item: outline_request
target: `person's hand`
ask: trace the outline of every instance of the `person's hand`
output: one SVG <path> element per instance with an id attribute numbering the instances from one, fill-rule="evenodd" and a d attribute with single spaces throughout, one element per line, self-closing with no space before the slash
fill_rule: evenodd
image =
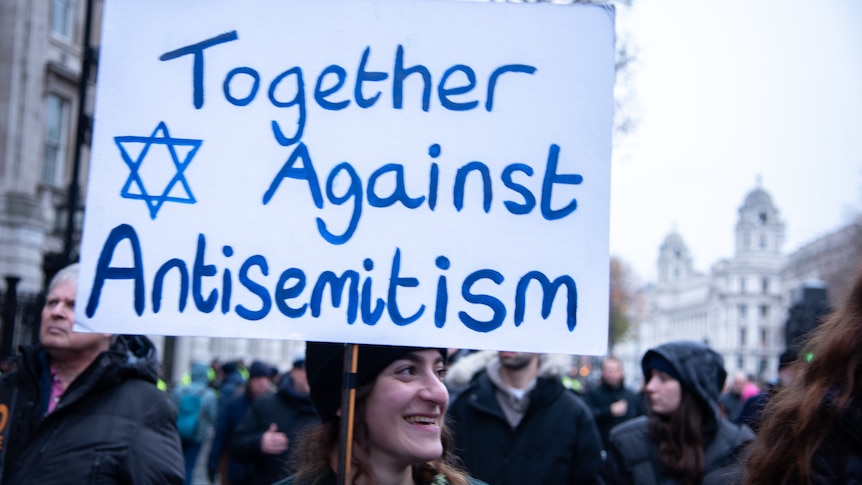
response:
<path id="1" fill-rule="evenodd" d="M 287 450 L 288 446 L 288 437 L 283 433 L 278 431 L 276 423 L 271 423 L 267 431 L 264 432 L 261 439 L 261 451 L 266 454 L 280 454 Z"/>
<path id="2" fill-rule="evenodd" d="M 216 474 L 217 470 L 208 468 L 207 471 L 207 476 L 209 483 L 215 484 Z"/>
<path id="3" fill-rule="evenodd" d="M 627 402 L 624 398 L 620 400 L 615 402 L 610 405 L 611 414 L 616 417 L 620 417 L 627 414 Z"/>

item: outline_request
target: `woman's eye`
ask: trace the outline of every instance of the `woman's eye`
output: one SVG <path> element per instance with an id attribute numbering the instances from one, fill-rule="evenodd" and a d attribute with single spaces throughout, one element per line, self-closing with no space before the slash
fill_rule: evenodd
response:
<path id="1" fill-rule="evenodd" d="M 447 373 L 447 369 L 445 367 L 437 369 L 436 369 L 435 373 L 440 380 L 442 380 L 446 377 Z"/>
<path id="2" fill-rule="evenodd" d="M 398 369 L 396 372 L 397 375 L 411 375 L 415 374 L 415 368 L 412 366 L 408 366 Z"/>

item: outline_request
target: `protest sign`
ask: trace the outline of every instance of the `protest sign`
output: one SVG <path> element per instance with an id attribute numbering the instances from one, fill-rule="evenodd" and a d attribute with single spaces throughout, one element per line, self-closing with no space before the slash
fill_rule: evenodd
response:
<path id="1" fill-rule="evenodd" d="M 609 189 L 614 53 L 614 10 L 607 6 L 497 4 L 454 1 L 127 0 L 106 3 L 76 314 L 76 328 L 102 332 L 294 339 L 575 353 L 604 353 L 607 345 Z"/>

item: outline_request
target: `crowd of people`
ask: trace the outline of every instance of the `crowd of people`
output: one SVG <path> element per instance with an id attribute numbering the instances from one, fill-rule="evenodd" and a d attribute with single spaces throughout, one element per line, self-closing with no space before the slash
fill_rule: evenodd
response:
<path id="1" fill-rule="evenodd" d="M 626 387 L 621 362 L 610 356 L 602 362 L 600 382 L 574 389 L 565 384 L 570 362 L 556 356 L 535 353 L 307 342 L 306 351 L 284 374 L 265 362 L 191 363 L 188 378 L 169 389 L 160 389 L 156 348 L 145 337 L 73 332 L 77 265 L 61 270 L 50 283 L 37 344 L 23 347 L 14 363 L 5 361 L 0 379 L 0 430 L 0 484 L 104 483 L 191 484 L 197 467 L 204 463 L 210 483 L 304 485 L 345 483 L 365 485 L 450 485 L 585 484 L 862 483 L 862 268 L 846 304 L 832 313 L 801 347 L 787 350 L 779 359 L 778 382 L 762 390 L 743 374 L 728 375 L 721 354 L 701 342 L 671 341 L 648 350 L 641 359 L 642 390 Z M 343 367 L 348 347 L 355 355 L 355 370 L 345 382 Z"/>

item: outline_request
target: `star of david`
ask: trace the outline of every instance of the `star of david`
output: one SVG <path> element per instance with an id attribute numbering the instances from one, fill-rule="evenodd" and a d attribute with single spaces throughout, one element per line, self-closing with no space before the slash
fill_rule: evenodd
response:
<path id="1" fill-rule="evenodd" d="M 186 204 L 195 204 L 196 200 L 183 173 L 202 144 L 202 140 L 172 138 L 164 121 L 161 121 L 150 136 L 118 136 L 114 138 L 124 161 L 130 169 L 130 174 L 121 191 L 122 198 L 146 201 L 151 219 L 155 220 L 162 205 L 166 202 L 174 202 Z M 145 186 L 141 171 L 145 158 L 155 173 L 148 174 L 147 181 L 151 191 Z M 159 169 L 169 179 L 166 183 L 158 180 Z M 173 167 L 165 165 L 172 163 Z"/>

